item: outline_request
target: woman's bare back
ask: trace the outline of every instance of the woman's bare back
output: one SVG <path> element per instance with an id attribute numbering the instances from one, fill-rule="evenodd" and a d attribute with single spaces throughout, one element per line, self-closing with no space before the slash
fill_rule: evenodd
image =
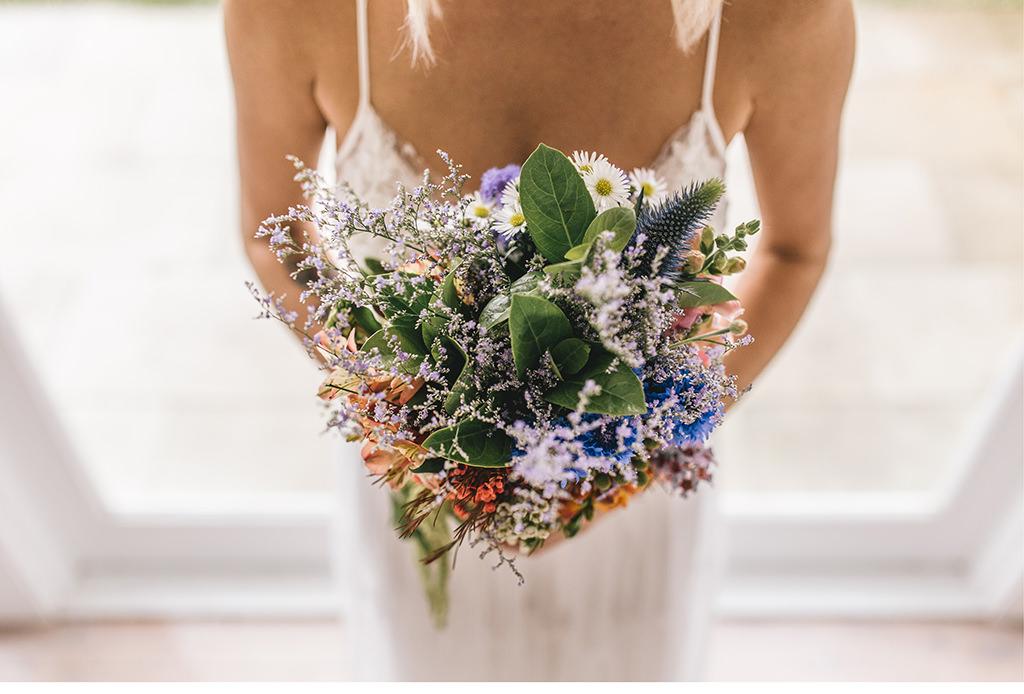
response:
<path id="1" fill-rule="evenodd" d="M 706 47 L 706 37 L 685 54 L 676 45 L 671 7 L 667 1 L 638 3 L 624 11 L 621 2 L 576 3 L 529 0 L 511 3 L 444 3 L 444 19 L 433 21 L 431 37 L 439 60 L 431 68 L 411 65 L 409 50 L 403 48 L 405 1 L 374 0 L 368 11 L 371 99 L 376 110 L 397 135 L 423 154 L 444 147 L 475 176 L 493 164 L 523 160 L 540 139 L 564 150 L 597 148 L 625 167 L 642 166 L 652 162 L 664 143 L 699 107 Z M 315 95 L 327 119 L 342 134 L 352 121 L 358 100 L 355 3 L 329 3 L 303 17 L 317 33 Z M 715 104 L 725 112 L 728 136 L 742 125 L 743 97 L 734 90 L 717 91 Z M 722 59 L 719 70 L 730 70 L 728 59 Z"/>

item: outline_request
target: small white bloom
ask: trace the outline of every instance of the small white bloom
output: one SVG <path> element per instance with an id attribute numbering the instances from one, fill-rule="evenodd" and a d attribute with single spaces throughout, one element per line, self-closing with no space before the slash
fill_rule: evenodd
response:
<path id="1" fill-rule="evenodd" d="M 495 217 L 497 221 L 496 228 L 499 233 L 505 238 L 510 240 L 526 229 L 526 219 L 519 204 L 513 206 L 509 205 L 504 206 L 495 213 Z"/>
<path id="2" fill-rule="evenodd" d="M 583 179 L 599 211 L 628 204 L 629 189 L 625 173 L 605 160 L 596 162 L 590 171 L 583 173 Z"/>
<path id="3" fill-rule="evenodd" d="M 507 183 L 501 194 L 500 202 L 503 207 L 520 207 L 520 192 L 519 188 L 520 182 L 520 178 L 518 176 Z"/>
<path id="4" fill-rule="evenodd" d="M 630 175 L 630 183 L 636 191 L 643 191 L 645 201 L 654 203 L 658 202 L 663 198 L 667 191 L 667 187 L 665 181 L 653 169 L 645 168 L 635 168 Z"/>
<path id="5" fill-rule="evenodd" d="M 591 172 L 598 163 L 607 163 L 608 161 L 605 156 L 594 152 L 574 151 L 572 155 L 572 160 L 578 171 L 583 174 Z"/>
<path id="6" fill-rule="evenodd" d="M 474 193 L 467 206 L 465 212 L 466 219 L 479 222 L 489 220 L 493 212 L 493 205 L 485 201 L 479 193 Z"/>

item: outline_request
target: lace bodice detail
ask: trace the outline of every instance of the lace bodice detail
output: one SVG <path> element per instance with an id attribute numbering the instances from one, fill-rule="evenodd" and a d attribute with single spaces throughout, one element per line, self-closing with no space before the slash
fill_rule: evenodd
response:
<path id="1" fill-rule="evenodd" d="M 366 0 L 359 0 L 357 6 L 360 89 L 360 100 L 356 115 L 336 154 L 335 165 L 338 181 L 347 183 L 358 196 L 373 207 L 384 207 L 395 195 L 397 182 L 410 189 L 419 184 L 426 162 L 410 143 L 402 141 L 375 110 L 370 99 L 367 35 Z M 665 179 L 669 191 L 676 191 L 695 181 L 716 177 L 724 178 L 726 144 L 714 112 L 712 99 L 721 15 L 718 13 L 710 27 L 702 88 L 701 108 L 669 138 L 650 167 Z M 723 200 L 711 222 L 719 230 L 724 219 L 725 205 Z"/>

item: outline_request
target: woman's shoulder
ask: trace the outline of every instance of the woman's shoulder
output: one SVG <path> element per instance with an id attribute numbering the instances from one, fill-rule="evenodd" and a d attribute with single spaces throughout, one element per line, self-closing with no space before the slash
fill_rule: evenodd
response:
<path id="1" fill-rule="evenodd" d="M 316 51 L 323 45 L 339 45 L 351 47 L 354 51 L 356 31 L 356 16 L 355 1 L 321 0 L 224 0 L 223 7 L 225 26 L 228 37 L 263 43 L 264 50 L 279 52 L 284 57 L 290 57 L 294 59 L 315 58 Z M 352 42 L 338 41 L 341 36 L 352 36 Z"/>
<path id="2" fill-rule="evenodd" d="M 852 0 L 773 0 L 767 3 L 760 0 L 734 0 L 726 5 L 723 17 L 723 32 L 732 35 L 728 45 L 740 53 L 741 61 L 753 79 L 760 78 L 777 85 L 779 79 L 787 75 L 796 78 L 800 72 L 807 76 L 821 70 L 827 70 L 833 62 L 844 62 L 852 55 L 854 30 Z"/>
<path id="3" fill-rule="evenodd" d="M 810 31 L 833 31 L 842 27 L 848 20 L 852 21 L 852 0 L 774 0 L 767 2 L 760 0 L 733 0 L 726 5 L 724 13 L 727 22 L 750 33 L 750 38 L 765 37 L 778 38 L 803 36 Z"/>
<path id="4" fill-rule="evenodd" d="M 226 37 L 233 59 L 267 67 L 292 74 L 317 75 L 324 64 L 341 73 L 355 75 L 357 60 L 356 35 L 356 4 L 354 0 L 224 0 L 223 7 Z M 341 37 L 352 37 L 347 42 Z"/>

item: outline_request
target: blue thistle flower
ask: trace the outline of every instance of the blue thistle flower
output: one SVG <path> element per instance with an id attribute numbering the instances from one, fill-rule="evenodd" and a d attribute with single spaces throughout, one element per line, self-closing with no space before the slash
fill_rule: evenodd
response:
<path id="1" fill-rule="evenodd" d="M 482 176 L 479 192 L 481 196 L 486 202 L 491 203 L 498 201 L 506 186 L 520 174 L 520 166 L 514 164 L 510 164 L 504 167 L 488 169 Z"/>
<path id="2" fill-rule="evenodd" d="M 665 247 L 668 251 L 660 266 L 658 275 L 672 278 L 678 275 L 685 253 L 690 250 L 696 232 L 712 215 L 725 190 L 724 185 L 720 179 L 715 178 L 699 183 L 694 183 L 664 202 L 656 205 L 641 205 L 637 219 L 637 227 L 632 239 L 643 238 L 639 260 L 635 272 L 641 275 L 649 275 L 659 247 Z M 636 241 L 631 241 L 631 246 L 635 245 Z"/>

